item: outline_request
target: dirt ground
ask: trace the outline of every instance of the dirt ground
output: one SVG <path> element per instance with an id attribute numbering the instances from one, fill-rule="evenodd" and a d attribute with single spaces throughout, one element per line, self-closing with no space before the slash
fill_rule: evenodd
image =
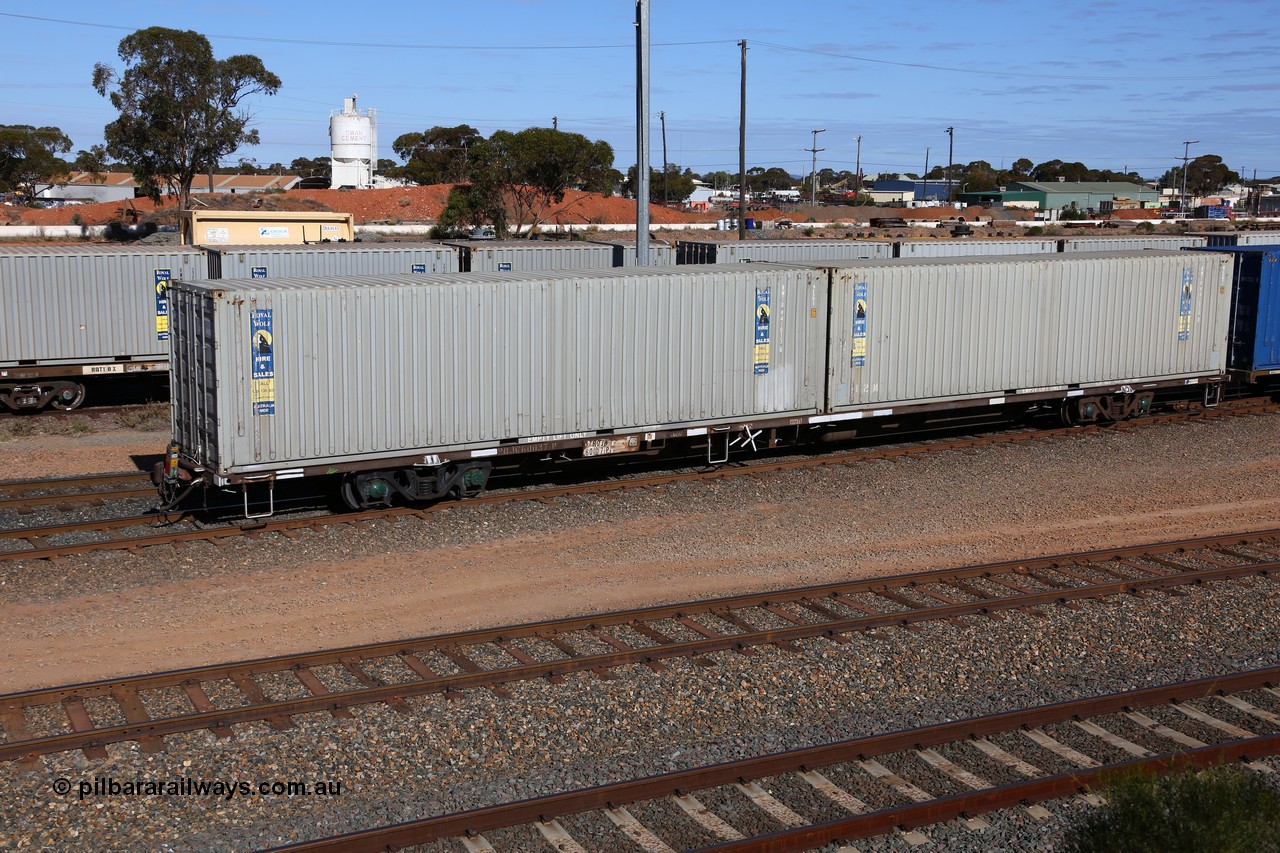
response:
<path id="1" fill-rule="evenodd" d="M 511 506 L 496 510 L 460 507 L 408 525 L 365 526 L 306 535 L 296 542 L 269 537 L 249 542 L 30 564 L 0 588 L 0 692 L 224 661 L 767 589 L 1275 526 L 1280 503 L 1280 418 L 1260 416 L 1206 424 L 1158 426 L 1139 431 L 924 457 L 900 464 L 868 463 L 837 469 L 625 493 L 618 497 Z M 82 436 L 44 436 L 0 443 L 0 480 L 32 476 L 56 466 L 60 474 L 126 470 L 159 452 L 162 433 L 113 432 Z M 36 578 L 44 585 L 66 578 L 65 593 L 34 592 Z"/>
<path id="2" fill-rule="evenodd" d="M 435 223 L 446 205 L 451 184 L 414 187 L 360 190 L 299 190 L 241 195 L 216 195 L 209 199 L 198 197 L 201 205 L 217 209 L 322 210 L 352 213 L 356 224 Z M 769 236 L 785 237 L 800 236 L 806 221 L 867 223 L 870 217 L 893 217 L 920 220 L 951 220 L 962 216 L 970 222 L 991 220 L 998 212 L 999 219 L 1029 218 L 1025 211 L 1004 210 L 996 212 L 974 206 L 961 212 L 949 207 L 907 209 L 870 207 L 802 206 L 786 212 L 776 209 L 750 210 L 749 216 L 767 225 L 784 216 L 796 224 L 792 231 L 769 231 Z M 635 224 L 637 207 L 634 199 L 568 190 L 562 202 L 549 208 L 543 220 L 542 231 L 552 231 L 556 225 Z M 122 203 L 114 202 L 43 209 L 0 208 L 0 239 L 6 222 L 27 225 L 101 225 L 122 219 Z M 732 214 L 721 212 L 697 213 L 650 205 L 650 222 L 655 226 L 713 222 Z M 158 207 L 147 199 L 134 199 L 132 205 L 143 219 L 171 225 L 177 222 L 176 208 L 167 202 Z M 935 230 L 894 229 L 897 236 L 932 236 Z M 717 239 L 734 239 L 736 232 L 721 232 Z M 841 233 L 820 236 L 845 236 Z"/>

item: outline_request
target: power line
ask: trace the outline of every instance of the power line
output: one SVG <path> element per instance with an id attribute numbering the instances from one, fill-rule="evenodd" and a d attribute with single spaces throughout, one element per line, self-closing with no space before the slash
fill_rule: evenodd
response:
<path id="1" fill-rule="evenodd" d="M 502 45 L 492 44 L 470 45 L 332 41 L 221 34 L 206 34 L 205 38 L 257 42 L 314 46 L 374 48 L 378 49 L 524 51 L 634 49 L 634 45 L 621 44 L 569 45 Z M 0 12 L 0 16 L 49 23 L 122 31 L 134 31 L 139 28 L 129 26 L 51 18 L 13 13 Z M 708 40 L 702 41 L 655 43 L 651 46 L 662 47 L 692 46 L 719 44 L 734 44 L 734 40 Z"/>
<path id="2" fill-rule="evenodd" d="M 953 73 L 1006 78 L 1012 77 L 1057 80 L 1150 81 L 1150 75 L 1121 76 L 1117 75 L 1061 75 L 1039 74 L 1008 68 L 988 70 L 895 61 L 762 42 L 755 42 L 755 44 L 783 51 L 808 54 L 859 62 Z M 1207 75 L 1198 74 L 1178 77 L 1161 75 L 1161 79 L 1172 80 L 1188 80 L 1239 79 L 1239 75 Z M 1278 72 L 1266 73 L 1260 72 L 1258 76 L 1275 76 Z"/>

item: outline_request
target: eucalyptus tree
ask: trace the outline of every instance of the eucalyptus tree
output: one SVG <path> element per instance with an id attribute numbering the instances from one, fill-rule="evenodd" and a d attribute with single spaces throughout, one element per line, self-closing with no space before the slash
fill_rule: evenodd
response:
<path id="1" fill-rule="evenodd" d="M 255 55 L 236 55 L 218 61 L 206 37 L 196 32 L 153 27 L 137 31 L 119 41 L 118 52 L 124 70 L 120 72 L 102 63 L 95 64 L 92 84 L 120 113 L 104 130 L 109 153 L 129 163 L 142 192 L 158 203 L 163 187 L 178 193 L 180 209 L 186 209 L 194 177 L 217 167 L 218 161 L 243 146 L 259 143 L 258 131 L 248 127 L 250 117 L 243 105 L 247 97 L 260 94 L 274 95 L 282 83 Z"/>
<path id="2" fill-rule="evenodd" d="M 57 155 L 69 152 L 72 146 L 71 140 L 57 127 L 36 127 L 29 125 L 0 125 L 0 191 L 15 192 L 28 200 L 33 197 L 34 183 L 47 182 L 68 172 L 68 164 Z"/>

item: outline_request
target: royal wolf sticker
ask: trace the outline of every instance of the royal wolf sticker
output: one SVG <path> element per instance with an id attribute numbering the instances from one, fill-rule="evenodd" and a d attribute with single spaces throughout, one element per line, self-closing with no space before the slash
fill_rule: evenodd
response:
<path id="1" fill-rule="evenodd" d="M 854 285 L 854 306 L 852 336 L 851 366 L 855 368 L 866 367 L 868 290 L 866 282 L 859 282 Z"/>
<path id="2" fill-rule="evenodd" d="M 275 345 L 272 309 L 259 309 L 252 312 L 251 321 L 252 406 L 254 416 L 267 416 L 275 414 L 274 356 Z"/>
<path id="3" fill-rule="evenodd" d="M 155 309 L 157 341 L 169 341 L 169 287 L 171 280 L 171 269 L 156 269 L 154 273 L 155 303 Z"/>
<path id="4" fill-rule="evenodd" d="M 771 326 L 771 316 L 770 289 L 756 290 L 755 316 L 754 373 L 758 375 L 769 373 Z"/>
<path id="5" fill-rule="evenodd" d="M 1178 334 L 1177 341 L 1182 342 L 1188 341 L 1190 337 L 1193 297 L 1194 271 L 1189 268 L 1184 268 L 1182 275 L 1182 289 L 1179 302 Z"/>

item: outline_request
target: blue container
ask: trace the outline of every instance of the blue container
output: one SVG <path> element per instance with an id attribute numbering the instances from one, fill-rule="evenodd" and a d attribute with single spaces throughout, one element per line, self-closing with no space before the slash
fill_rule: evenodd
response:
<path id="1" fill-rule="evenodd" d="M 1233 299 L 1228 348 L 1228 367 L 1238 378 L 1253 381 L 1263 377 L 1280 375 L 1280 245 L 1237 247 L 1207 247 L 1191 251 L 1229 252 L 1235 256 L 1233 279 Z"/>
<path id="2" fill-rule="evenodd" d="M 745 230 L 752 230 L 756 229 L 756 220 L 752 218 L 747 218 L 745 221 Z"/>

